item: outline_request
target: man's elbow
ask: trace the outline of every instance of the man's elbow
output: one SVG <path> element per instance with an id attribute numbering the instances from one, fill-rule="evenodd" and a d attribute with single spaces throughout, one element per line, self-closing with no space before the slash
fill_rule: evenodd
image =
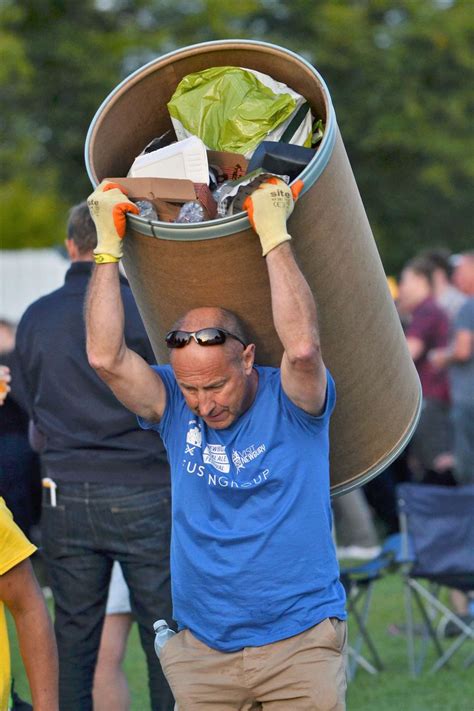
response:
<path id="1" fill-rule="evenodd" d="M 301 370 L 308 370 L 314 368 L 321 360 L 321 349 L 319 344 L 313 341 L 302 342 L 296 345 L 288 351 L 286 353 L 289 362 L 292 367 Z"/>
<path id="2" fill-rule="evenodd" d="M 101 353 L 96 351 L 92 348 L 87 348 L 87 356 L 89 364 L 95 371 L 101 379 L 106 380 L 117 370 L 117 359 L 106 353 Z"/>

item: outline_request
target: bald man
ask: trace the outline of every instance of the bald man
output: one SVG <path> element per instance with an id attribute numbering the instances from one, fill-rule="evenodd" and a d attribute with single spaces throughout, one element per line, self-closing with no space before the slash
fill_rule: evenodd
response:
<path id="1" fill-rule="evenodd" d="M 291 192 L 284 183 L 275 180 L 260 187 L 245 206 L 260 240 L 269 273 L 274 325 L 284 350 L 280 369 L 255 365 L 255 345 L 249 342 L 243 325 L 233 313 L 219 308 L 200 307 L 187 312 L 165 337 L 170 351 L 170 365 L 149 367 L 124 341 L 117 263 L 121 256 L 126 212 L 135 208 L 114 184 L 102 183 L 88 200 L 99 236 L 95 270 L 89 289 L 86 319 L 89 362 L 122 402 L 138 416 L 141 427 L 160 433 L 166 446 L 172 473 L 173 530 L 171 548 L 173 614 L 181 631 L 166 644 L 159 658 L 181 711 L 212 708 L 221 711 L 268 709 L 275 711 L 342 711 L 345 707 L 345 600 L 331 534 L 331 512 L 329 490 L 329 419 L 335 403 L 335 385 L 322 360 L 314 298 L 293 256 L 285 223 L 294 206 Z"/>

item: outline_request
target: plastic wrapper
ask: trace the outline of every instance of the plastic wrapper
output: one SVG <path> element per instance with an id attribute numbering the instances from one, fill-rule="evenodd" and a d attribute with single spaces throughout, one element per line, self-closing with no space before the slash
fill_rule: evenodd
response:
<path id="1" fill-rule="evenodd" d="M 322 119 L 317 119 L 314 123 L 312 127 L 312 131 L 311 146 L 314 147 L 318 145 L 321 141 L 324 135 L 325 129 L 324 123 Z"/>
<path id="2" fill-rule="evenodd" d="M 157 220 L 158 216 L 155 208 L 151 202 L 144 200 L 136 200 L 135 202 L 138 207 L 140 211 L 139 216 L 151 220 Z"/>
<path id="3" fill-rule="evenodd" d="M 257 71 L 233 66 L 211 67 L 185 76 L 178 85 L 168 105 L 172 121 L 177 137 L 181 140 L 191 135 L 197 135 L 209 149 L 244 154 L 246 158 L 250 158 L 257 145 L 263 140 L 279 140 L 290 126 L 292 135 L 284 139 L 290 143 L 310 147 L 312 134 L 312 115 L 308 105 L 293 131 L 292 121 L 305 104 L 305 99 L 284 84 L 276 81 L 267 75 Z"/>
<path id="4" fill-rule="evenodd" d="M 223 183 L 214 191 L 213 196 L 217 204 L 217 213 L 218 217 L 224 217 L 242 211 L 242 207 L 246 197 L 263 182 L 274 175 L 259 168 L 239 179 L 234 181 L 227 181 Z M 288 183 L 289 179 L 288 176 L 276 176 Z"/>
<path id="5" fill-rule="evenodd" d="M 197 223 L 205 221 L 208 219 L 208 215 L 203 205 L 198 201 L 191 201 L 184 204 L 181 208 L 175 222 L 183 224 L 190 223 Z"/>

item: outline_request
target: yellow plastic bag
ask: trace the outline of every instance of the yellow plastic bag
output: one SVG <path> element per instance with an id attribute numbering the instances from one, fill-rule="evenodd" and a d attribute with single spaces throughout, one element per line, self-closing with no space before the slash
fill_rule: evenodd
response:
<path id="1" fill-rule="evenodd" d="M 185 76 L 179 84 L 170 101 L 168 107 L 177 136 L 181 140 L 191 135 L 199 136 L 208 149 L 244 154 L 247 159 L 251 157 L 258 144 L 264 140 L 278 141 L 306 99 L 283 84 L 275 81 L 270 77 L 254 70 L 230 66 L 211 68 Z M 309 106 L 289 142 L 310 147 L 312 122 Z"/>

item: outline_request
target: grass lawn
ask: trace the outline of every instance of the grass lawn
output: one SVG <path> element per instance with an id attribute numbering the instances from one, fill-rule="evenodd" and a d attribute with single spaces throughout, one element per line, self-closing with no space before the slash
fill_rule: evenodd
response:
<path id="1" fill-rule="evenodd" d="M 474 711 L 474 665 L 467 669 L 462 668 L 463 661 L 472 650 L 468 643 L 454 656 L 449 669 L 445 668 L 433 675 L 426 673 L 414 680 L 408 675 L 405 640 L 403 636 L 394 636 L 388 633 L 389 624 L 404 622 L 404 612 L 401 579 L 396 575 L 389 575 L 377 583 L 372 602 L 369 628 L 385 667 L 384 671 L 374 676 L 359 668 L 355 678 L 349 685 L 347 700 L 348 711 Z M 125 667 L 132 694 L 132 711 L 147 711 L 149 707 L 146 685 L 146 673 L 144 656 L 139 643 L 136 626 L 134 626 L 128 648 Z M 12 649 L 12 666 L 17 688 L 22 698 L 29 698 L 28 689 L 17 648 L 15 635 L 9 619 L 10 636 Z"/>

